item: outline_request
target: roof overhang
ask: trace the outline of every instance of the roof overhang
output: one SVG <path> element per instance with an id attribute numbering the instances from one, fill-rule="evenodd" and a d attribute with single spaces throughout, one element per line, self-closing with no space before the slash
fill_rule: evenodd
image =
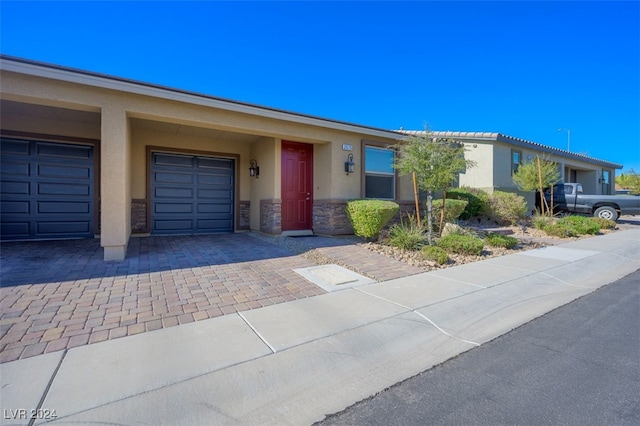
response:
<path id="1" fill-rule="evenodd" d="M 534 142 L 494 132 L 466 132 L 444 131 L 430 131 L 429 135 L 440 138 L 449 138 L 464 142 L 469 141 L 480 141 L 499 142 L 514 146 L 531 149 L 558 156 L 577 160 L 604 167 L 615 169 L 622 169 L 622 165 L 584 155 L 548 146 Z M 402 130 L 401 132 L 409 136 L 424 136 L 426 131 L 410 131 Z"/>
<path id="2" fill-rule="evenodd" d="M 0 55 L 0 69 L 21 74 L 106 89 L 170 100 L 256 116 L 331 129 L 361 134 L 375 137 L 398 140 L 404 138 L 403 134 L 398 132 L 292 112 L 216 97 L 194 92 L 177 89 L 81 70 L 4 55 Z"/>

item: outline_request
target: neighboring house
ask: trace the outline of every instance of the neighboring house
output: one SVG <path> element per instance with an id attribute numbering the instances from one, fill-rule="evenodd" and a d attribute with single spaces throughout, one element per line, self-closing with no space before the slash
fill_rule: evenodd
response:
<path id="1" fill-rule="evenodd" d="M 254 230 L 275 234 L 292 233 L 348 234 L 353 232 L 344 212 L 347 200 L 370 196 L 392 199 L 411 210 L 413 194 L 410 178 L 397 176 L 392 167 L 394 152 L 387 148 L 405 136 L 397 132 L 299 114 L 13 57 L 0 56 L 2 163 L 2 240 L 77 238 L 100 238 L 105 260 L 124 259 L 130 235 L 217 233 Z M 347 161 L 353 162 L 353 174 L 345 171 Z"/>
<path id="2" fill-rule="evenodd" d="M 615 170 L 621 169 L 622 165 L 551 147 L 498 133 L 482 132 L 472 132 L 434 131 L 430 133 L 432 137 L 453 139 L 466 145 L 465 157 L 476 162 L 476 166 L 467 170 L 459 178 L 459 186 L 476 188 L 491 192 L 495 190 L 515 192 L 520 192 L 512 179 L 513 174 L 521 164 L 533 160 L 538 156 L 557 163 L 561 182 L 581 182 L 586 194 L 614 194 Z M 534 208 L 534 193 L 521 193 L 526 198 L 530 208 Z M 406 135 L 423 136 L 425 131 L 403 131 Z"/>

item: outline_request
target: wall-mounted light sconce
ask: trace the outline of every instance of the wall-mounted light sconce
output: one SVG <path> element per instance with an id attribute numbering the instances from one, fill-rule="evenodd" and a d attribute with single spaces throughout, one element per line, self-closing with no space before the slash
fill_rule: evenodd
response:
<path id="1" fill-rule="evenodd" d="M 252 159 L 251 161 L 250 159 L 250 167 L 249 169 L 250 177 L 254 177 L 259 178 L 259 176 L 260 170 L 259 172 L 259 167 L 256 160 Z"/>
<path id="2" fill-rule="evenodd" d="M 347 175 L 351 173 L 354 173 L 355 168 L 355 164 L 353 161 L 353 154 L 349 153 L 347 157 L 347 161 L 345 163 L 345 171 Z"/>

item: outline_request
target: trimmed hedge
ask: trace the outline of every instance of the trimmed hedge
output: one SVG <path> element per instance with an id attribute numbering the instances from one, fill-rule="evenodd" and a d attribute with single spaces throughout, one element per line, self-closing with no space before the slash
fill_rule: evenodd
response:
<path id="1" fill-rule="evenodd" d="M 460 188 L 458 189 L 454 189 L 447 191 L 446 198 L 451 199 L 462 200 L 467 201 L 467 205 L 459 218 L 465 220 L 481 215 L 486 211 L 487 207 L 489 194 L 484 191 L 477 189 L 471 189 Z"/>
<path id="2" fill-rule="evenodd" d="M 447 198 L 445 206 L 445 215 L 444 222 L 454 222 L 464 211 L 468 203 L 467 201 Z M 436 199 L 432 201 L 432 210 L 433 216 L 435 221 L 439 221 L 440 216 L 442 209 L 443 203 L 443 199 Z"/>
<path id="3" fill-rule="evenodd" d="M 372 239 L 378 236 L 384 227 L 395 215 L 399 211 L 399 206 L 396 202 L 382 200 L 370 199 L 364 200 L 353 200 L 347 202 L 346 212 L 350 220 L 356 235 L 369 239 Z"/>
<path id="4" fill-rule="evenodd" d="M 524 197 L 508 192 L 496 191 L 489 196 L 488 211 L 488 216 L 492 219 L 499 223 L 512 225 L 525 218 L 527 211 L 527 206 Z"/>

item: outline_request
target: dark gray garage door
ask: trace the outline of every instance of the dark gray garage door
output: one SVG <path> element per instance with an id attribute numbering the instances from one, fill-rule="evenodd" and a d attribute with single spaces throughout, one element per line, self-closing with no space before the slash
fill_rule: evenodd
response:
<path id="1" fill-rule="evenodd" d="M 1 138 L 1 145 L 1 236 L 2 240 L 46 239 L 93 237 L 94 199 L 94 157 L 93 146 Z"/>
<path id="2" fill-rule="evenodd" d="M 152 232 L 156 234 L 179 234 L 233 232 L 234 180 L 234 160 L 222 158 L 162 153 L 153 153 L 152 164 Z"/>

